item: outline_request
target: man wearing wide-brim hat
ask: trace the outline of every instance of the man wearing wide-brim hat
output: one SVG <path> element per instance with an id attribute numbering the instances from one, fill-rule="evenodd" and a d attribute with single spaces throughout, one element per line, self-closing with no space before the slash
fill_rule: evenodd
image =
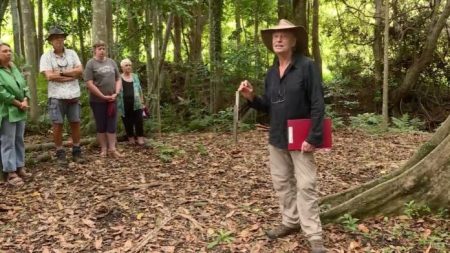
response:
<path id="1" fill-rule="evenodd" d="M 81 155 L 80 140 L 80 116 L 81 108 L 79 99 L 81 92 L 78 79 L 81 77 L 83 70 L 81 62 L 76 52 L 73 50 L 66 48 L 64 43 L 68 34 L 58 27 L 51 27 L 48 32 L 47 41 L 51 44 L 53 48 L 41 56 L 40 63 L 40 72 L 44 74 L 48 82 L 48 107 L 49 117 L 52 122 L 53 136 L 56 148 L 56 158 L 58 165 L 65 168 L 68 164 L 65 151 L 63 146 L 62 135 L 65 117 L 70 122 L 71 134 L 73 144 L 72 149 L 72 158 L 74 162 L 83 162 L 84 160 Z"/>
<path id="2" fill-rule="evenodd" d="M 308 238 L 313 253 L 326 252 L 323 243 L 321 222 L 319 216 L 318 194 L 316 187 L 316 167 L 313 155 L 315 148 L 320 146 L 322 139 L 322 129 L 324 114 L 324 103 L 322 83 L 319 72 L 312 60 L 305 56 L 307 36 L 305 29 L 282 18 L 276 26 L 261 31 L 262 39 L 267 48 L 276 54 L 276 59 L 272 67 L 268 70 L 265 80 L 264 94 L 260 96 L 254 96 L 252 85 L 246 80 L 240 83 L 239 92 L 249 101 L 249 105 L 255 109 L 269 113 L 270 117 L 269 144 L 269 154 L 270 168 L 273 184 L 276 192 L 279 197 L 282 216 L 282 221 L 280 225 L 266 233 L 270 239 L 275 239 L 299 232 L 301 228 Z M 301 150 L 288 150 L 288 135 L 287 120 L 292 119 L 303 119 L 306 118 L 311 119 L 311 128 L 307 138 L 301 145 Z"/>

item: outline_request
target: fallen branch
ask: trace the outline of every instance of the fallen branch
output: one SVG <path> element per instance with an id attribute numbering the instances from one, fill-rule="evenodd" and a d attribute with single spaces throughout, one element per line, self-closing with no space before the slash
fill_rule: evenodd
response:
<path id="1" fill-rule="evenodd" d="M 142 252 L 142 250 L 148 243 L 151 239 L 155 237 L 160 230 L 170 221 L 176 217 L 177 215 L 172 216 L 170 212 L 168 214 L 160 224 L 154 229 L 148 233 L 144 236 L 142 238 L 137 244 L 134 248 L 129 249 L 129 252 L 131 253 Z"/>
<path id="2" fill-rule="evenodd" d="M 27 145 L 25 147 L 26 152 L 37 151 L 47 150 L 55 147 L 55 144 L 53 143 L 43 143 L 39 144 L 35 144 Z M 87 139 L 82 139 L 80 142 L 81 145 L 87 145 L 95 142 L 96 140 L 96 138 L 85 138 Z M 72 146 L 72 141 L 65 141 L 64 143 L 63 141 L 63 146 L 68 147 Z"/>

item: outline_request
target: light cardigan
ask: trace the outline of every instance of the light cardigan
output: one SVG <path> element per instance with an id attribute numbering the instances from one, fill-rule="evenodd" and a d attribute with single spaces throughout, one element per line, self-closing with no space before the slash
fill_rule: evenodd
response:
<path id="1" fill-rule="evenodd" d="M 132 73 L 133 86 L 134 92 L 134 109 L 135 111 L 141 109 L 143 109 L 144 105 L 143 101 L 142 100 L 142 90 L 138 76 L 134 73 Z M 118 109 L 122 116 L 125 116 L 125 112 L 123 98 L 123 86 L 122 84 L 122 88 L 118 96 Z"/>
<path id="2" fill-rule="evenodd" d="M 11 103 L 14 99 L 22 102 L 25 97 L 30 98 L 29 89 L 25 80 L 23 76 L 17 67 L 12 64 L 9 69 L 0 66 L 0 126 L 3 118 L 7 118 L 9 122 L 17 122 L 21 121 L 26 120 L 27 116 L 26 111 L 22 110 Z"/>

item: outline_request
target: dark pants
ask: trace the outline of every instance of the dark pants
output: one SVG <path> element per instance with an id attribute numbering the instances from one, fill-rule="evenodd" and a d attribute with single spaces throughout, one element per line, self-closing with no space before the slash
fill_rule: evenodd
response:
<path id="1" fill-rule="evenodd" d="M 128 138 L 135 137 L 142 137 L 144 136 L 143 125 L 143 117 L 142 113 L 143 113 L 142 109 L 138 109 L 140 110 L 126 110 L 125 113 L 125 117 L 122 117 L 123 122 L 125 127 L 126 133 Z"/>
<path id="2" fill-rule="evenodd" d="M 96 125 L 96 129 L 97 133 L 116 133 L 117 125 L 117 104 L 118 103 L 114 102 L 110 104 L 106 102 L 89 102 L 95 119 Z"/>

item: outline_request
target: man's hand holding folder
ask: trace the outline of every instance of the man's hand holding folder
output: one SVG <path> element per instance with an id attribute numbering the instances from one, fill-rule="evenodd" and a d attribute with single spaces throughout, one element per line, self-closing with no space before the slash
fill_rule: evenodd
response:
<path id="1" fill-rule="evenodd" d="M 308 139 L 307 138 L 310 130 L 311 124 L 311 119 L 298 119 L 288 120 L 288 150 L 300 150 L 304 152 L 311 152 L 315 150 L 315 148 L 323 148 L 330 149 L 332 146 L 332 124 L 331 119 L 326 118 L 323 122 L 323 128 L 322 143 L 319 147 L 315 147 L 304 140 Z"/>

